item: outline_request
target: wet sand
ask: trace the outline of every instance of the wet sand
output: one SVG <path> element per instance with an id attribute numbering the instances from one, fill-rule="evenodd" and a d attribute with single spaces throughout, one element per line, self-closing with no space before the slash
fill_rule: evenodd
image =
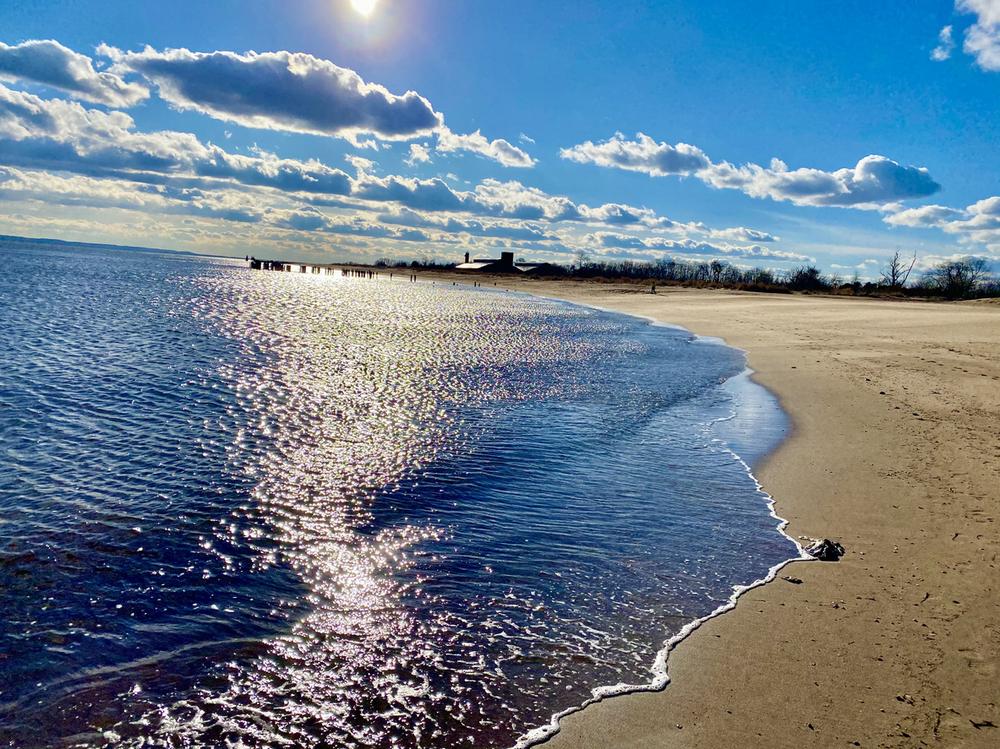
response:
<path id="1" fill-rule="evenodd" d="M 800 579 L 799 585 L 780 578 L 743 596 L 735 609 L 703 625 L 669 655 L 670 684 L 664 691 L 611 698 L 566 717 L 546 748 L 719 747 L 833 747 L 1000 746 L 1000 333 L 1000 304 L 954 304 L 664 289 L 654 296 L 627 285 L 523 280 L 498 285 L 672 322 L 746 350 L 757 380 L 776 392 L 794 422 L 793 436 L 755 471 L 795 537 L 835 538 L 848 552 L 839 563 L 795 562 L 780 574 Z"/>

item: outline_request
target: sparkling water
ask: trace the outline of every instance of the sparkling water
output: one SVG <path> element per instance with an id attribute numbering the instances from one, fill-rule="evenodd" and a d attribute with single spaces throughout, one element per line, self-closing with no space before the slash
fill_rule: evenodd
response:
<path id="1" fill-rule="evenodd" d="M 14 746 L 506 747 L 604 685 L 648 683 L 663 641 L 795 552 L 746 467 L 776 445 L 787 425 L 774 399 L 743 377 L 743 353 L 683 331 L 565 303 L 448 284 L 251 271 L 234 261 L 168 254 L 7 243 L 1 244 L 0 307 L 0 740 Z"/>

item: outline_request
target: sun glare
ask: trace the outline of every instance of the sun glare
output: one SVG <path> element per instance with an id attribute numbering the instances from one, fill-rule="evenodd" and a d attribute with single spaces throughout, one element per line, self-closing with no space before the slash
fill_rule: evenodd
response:
<path id="1" fill-rule="evenodd" d="M 355 11 L 356 11 L 363 16 L 367 17 L 371 15 L 374 10 L 378 0 L 351 0 L 351 4 Z"/>

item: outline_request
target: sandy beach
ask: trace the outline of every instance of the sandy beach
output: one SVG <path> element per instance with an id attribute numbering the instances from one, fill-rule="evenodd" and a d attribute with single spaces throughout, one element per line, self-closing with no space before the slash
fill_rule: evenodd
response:
<path id="1" fill-rule="evenodd" d="M 139 3 L 122 0 L 7 0 L 0 43 L 0 262 L 0 747 L 284 746 L 299 749 L 655 749 L 1000 748 L 1000 38 L 1000 0 L 935 0 L 921 3 L 543 2 L 357 0 Z"/>
<path id="2" fill-rule="evenodd" d="M 1000 598 L 998 564 L 1000 457 L 1000 306 L 989 304 L 943 304 L 663 289 L 656 295 L 636 293 L 628 287 L 538 282 L 519 286 L 527 290 L 674 323 L 745 349 L 757 380 L 776 392 L 794 421 L 794 434 L 756 473 L 795 537 L 836 538 L 848 549 L 840 563 L 792 563 L 781 575 L 802 579 L 799 585 L 780 578 L 743 596 L 736 609 L 704 625 L 669 655 L 670 686 L 661 692 L 608 699 L 564 719 L 551 747 L 783 746 L 1000 746 Z"/>
<path id="3" fill-rule="evenodd" d="M 848 551 L 839 563 L 799 562 L 787 566 L 779 578 L 742 596 L 735 609 L 703 625 L 670 654 L 670 684 L 664 691 L 611 698 L 562 719 L 560 732 L 545 746 L 566 749 L 756 746 L 1000 747 L 1000 576 L 998 572 L 1000 475 L 1000 306 L 989 303 L 953 304 L 661 288 L 658 294 L 640 293 L 636 286 L 558 281 L 500 281 L 502 286 L 648 317 L 722 339 L 746 351 L 757 380 L 777 394 L 794 422 L 793 435 L 756 472 L 793 537 L 838 539 Z"/>

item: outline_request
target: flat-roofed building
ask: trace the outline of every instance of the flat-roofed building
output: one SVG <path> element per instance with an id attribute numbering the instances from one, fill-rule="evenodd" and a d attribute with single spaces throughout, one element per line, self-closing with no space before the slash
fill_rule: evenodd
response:
<path id="1" fill-rule="evenodd" d="M 456 266 L 454 270 L 487 273 L 516 273 L 536 275 L 556 275 L 562 272 L 562 267 L 549 263 L 523 262 L 515 262 L 513 252 L 501 252 L 501 258 L 478 258 L 470 261 L 469 253 L 465 253 L 465 261 Z"/>

